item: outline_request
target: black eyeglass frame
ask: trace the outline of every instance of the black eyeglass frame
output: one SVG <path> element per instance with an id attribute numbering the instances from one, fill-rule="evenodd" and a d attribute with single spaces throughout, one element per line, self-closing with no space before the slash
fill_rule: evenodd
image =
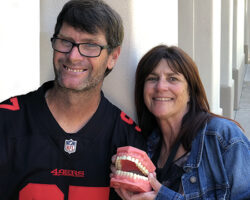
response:
<path id="1" fill-rule="evenodd" d="M 52 44 L 52 48 L 56 51 L 62 53 L 70 53 L 74 47 L 75 46 L 77 47 L 78 51 L 80 54 L 81 55 L 83 56 L 92 58 L 93 57 L 99 57 L 103 49 L 108 49 L 110 48 L 109 45 L 102 45 L 91 43 L 78 43 L 72 42 L 68 40 L 61 38 L 57 37 L 53 37 L 50 39 Z M 82 44 L 87 44 L 100 47 L 100 51 L 98 55 L 94 56 L 88 56 L 84 54 L 81 53 L 79 47 Z M 55 49 L 53 44 L 55 39 L 58 39 L 66 41 L 72 44 L 72 46 L 70 50 L 66 52 L 58 51 L 60 50 Z"/>

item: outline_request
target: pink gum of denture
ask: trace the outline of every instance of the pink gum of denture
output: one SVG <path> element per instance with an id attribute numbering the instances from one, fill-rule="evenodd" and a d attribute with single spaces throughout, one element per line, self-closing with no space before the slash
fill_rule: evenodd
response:
<path id="1" fill-rule="evenodd" d="M 135 179 L 128 176 L 120 175 L 116 174 L 111 178 L 110 185 L 111 187 L 118 188 L 122 188 L 135 192 L 147 192 L 152 190 L 152 188 L 148 180 L 139 179 L 137 178 Z M 126 147 L 121 147 L 117 149 L 117 157 L 124 156 L 129 156 L 133 158 L 138 160 L 148 171 L 150 173 L 154 172 L 156 168 L 150 159 L 145 152 L 141 150 L 134 147 L 128 146 L 124 146 Z M 120 160 L 120 165 L 121 169 L 119 169 L 119 170 L 127 172 L 131 172 L 140 171 L 138 167 L 137 167 L 135 163 L 129 160 Z"/>

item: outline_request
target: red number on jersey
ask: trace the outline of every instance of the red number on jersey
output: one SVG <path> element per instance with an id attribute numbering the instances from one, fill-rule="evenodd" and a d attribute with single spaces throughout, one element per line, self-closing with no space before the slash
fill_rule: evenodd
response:
<path id="1" fill-rule="evenodd" d="M 123 112 L 121 112 L 120 116 L 122 120 L 131 125 L 133 124 L 133 120 L 129 117 Z"/>
<path id="2" fill-rule="evenodd" d="M 15 98 L 11 98 L 10 101 L 12 104 L 13 105 L 9 104 L 11 105 L 7 104 L 0 104 L 0 108 L 2 108 L 14 111 L 18 110 L 21 108 L 19 106 L 17 97 L 13 97 Z"/>
<path id="3" fill-rule="evenodd" d="M 56 185 L 42 184 L 35 184 L 31 183 L 26 186 L 20 191 L 20 195 L 19 200 L 53 200 L 64 200 L 64 195 L 61 191 Z"/>
<path id="4" fill-rule="evenodd" d="M 74 186 L 70 186 L 69 189 L 69 200 L 78 200 L 82 199 L 97 200 L 108 200 L 109 198 L 109 187 L 90 187 Z"/>
<path id="5" fill-rule="evenodd" d="M 131 125 L 134 123 L 133 119 L 129 117 L 122 111 L 120 115 L 121 119 L 127 123 Z M 138 132 L 141 132 L 141 128 L 140 130 L 139 126 L 136 125 L 135 128 Z"/>
<path id="6" fill-rule="evenodd" d="M 60 189 L 55 185 L 43 184 L 37 184 L 31 183 L 27 185 L 20 191 L 19 197 L 20 195 L 19 200 L 64 200 L 64 195 Z M 99 200 L 108 200 L 109 198 L 109 187 L 93 187 L 73 186 L 69 186 L 69 189 L 68 200 L 78 200 L 82 199 Z"/>

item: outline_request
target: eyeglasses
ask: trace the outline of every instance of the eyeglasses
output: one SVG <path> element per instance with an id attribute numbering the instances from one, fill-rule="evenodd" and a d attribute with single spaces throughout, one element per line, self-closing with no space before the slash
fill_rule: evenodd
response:
<path id="1" fill-rule="evenodd" d="M 70 53 L 74 46 L 76 46 L 77 47 L 79 52 L 82 56 L 89 57 L 96 57 L 100 56 L 102 50 L 104 49 L 108 49 L 109 47 L 108 45 L 104 46 L 98 45 L 99 44 L 83 43 L 76 43 L 63 39 L 57 37 L 53 37 L 52 39 L 51 37 L 52 48 L 56 51 L 63 53 Z"/>

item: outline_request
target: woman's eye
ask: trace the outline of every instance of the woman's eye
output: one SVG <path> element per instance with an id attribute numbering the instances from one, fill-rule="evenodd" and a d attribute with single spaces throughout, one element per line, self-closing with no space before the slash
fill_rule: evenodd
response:
<path id="1" fill-rule="evenodd" d="M 157 77 L 149 77 L 145 80 L 148 81 L 157 81 Z"/>
<path id="2" fill-rule="evenodd" d="M 179 80 L 175 77 L 169 77 L 169 80 L 172 81 L 176 81 Z"/>

